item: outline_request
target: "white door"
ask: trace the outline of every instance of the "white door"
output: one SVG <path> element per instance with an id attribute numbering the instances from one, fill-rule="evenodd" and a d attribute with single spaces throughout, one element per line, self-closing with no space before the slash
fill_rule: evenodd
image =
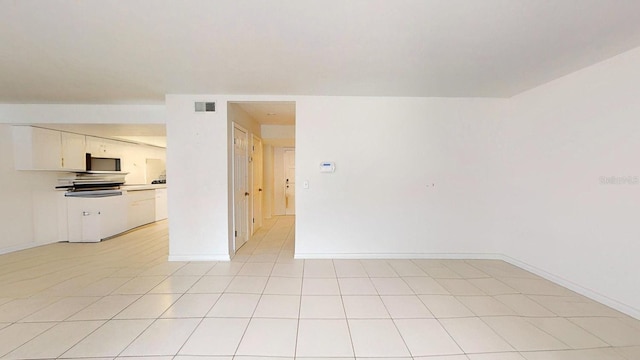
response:
<path id="1" fill-rule="evenodd" d="M 252 218 L 252 234 L 262 226 L 262 219 L 263 217 L 262 212 L 263 184 L 263 153 L 262 142 L 260 138 L 253 136 L 252 153 L 252 172 L 253 176 L 252 197 L 252 207 L 253 211 Z"/>
<path id="2" fill-rule="evenodd" d="M 285 194 L 285 215 L 295 215 L 295 149 L 284 149 L 284 156 Z"/>
<path id="3" fill-rule="evenodd" d="M 248 139 L 246 130 L 234 124 L 233 135 L 233 181 L 234 187 L 233 191 L 234 217 L 234 249 L 237 251 L 248 239 L 248 220 L 249 216 L 248 207 L 249 194 L 248 181 Z"/>

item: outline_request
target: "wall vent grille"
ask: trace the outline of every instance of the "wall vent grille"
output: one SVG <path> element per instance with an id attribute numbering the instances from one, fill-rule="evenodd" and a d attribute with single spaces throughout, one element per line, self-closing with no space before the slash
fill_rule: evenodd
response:
<path id="1" fill-rule="evenodd" d="M 215 102 L 195 102 L 195 112 L 215 112 Z"/>

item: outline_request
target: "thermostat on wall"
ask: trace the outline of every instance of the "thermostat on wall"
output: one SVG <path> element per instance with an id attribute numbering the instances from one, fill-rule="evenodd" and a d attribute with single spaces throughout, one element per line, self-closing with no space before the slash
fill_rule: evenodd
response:
<path id="1" fill-rule="evenodd" d="M 333 162 L 322 162 L 320 165 L 320 172 L 325 173 L 331 173 L 335 172 L 335 163 Z"/>

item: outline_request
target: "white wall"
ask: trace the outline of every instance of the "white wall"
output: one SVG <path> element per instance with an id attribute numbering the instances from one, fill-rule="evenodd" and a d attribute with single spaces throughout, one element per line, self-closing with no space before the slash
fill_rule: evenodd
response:
<path id="1" fill-rule="evenodd" d="M 310 189 L 296 188 L 296 257 L 387 257 L 474 256 L 487 256 L 497 251 L 494 245 L 494 219 L 491 212 L 492 196 L 492 168 L 497 151 L 496 128 L 506 106 L 506 100 L 398 98 L 312 97 L 297 100 L 296 139 L 296 178 L 298 183 L 309 180 Z M 336 165 L 335 174 L 319 173 L 319 163 L 332 160 Z"/>
<path id="2" fill-rule="evenodd" d="M 522 264 L 608 304 L 640 318 L 640 263 L 638 259 L 640 252 L 640 184 L 602 185 L 600 177 L 640 177 L 640 48 L 511 98 L 512 116 L 503 122 L 504 158 L 501 178 L 505 180 L 498 193 L 502 206 L 501 251 Z"/>
<path id="3" fill-rule="evenodd" d="M 228 118 L 229 122 L 234 122 L 238 124 L 247 130 L 250 134 L 255 135 L 261 138 L 262 136 L 262 126 L 245 111 L 242 107 L 235 103 L 229 103 L 227 108 Z"/>
<path id="4" fill-rule="evenodd" d="M 170 260 L 229 260 L 229 249 L 228 242 L 230 230 L 229 216 L 228 175 L 228 134 L 227 103 L 220 98 L 213 96 L 191 95 L 166 95 L 167 114 L 167 178 L 171 185 L 168 195 L 169 218 Z M 208 113 L 194 113 L 194 101 L 216 101 L 216 112 Z"/>
<path id="5" fill-rule="evenodd" d="M 228 202 L 228 144 L 227 101 L 297 101 L 296 150 L 296 179 L 310 181 L 310 189 L 297 188 L 296 252 L 298 257 L 355 256 L 377 257 L 428 256 L 488 256 L 494 253 L 494 215 L 487 208 L 491 202 L 491 168 L 497 148 L 495 130 L 506 106 L 506 100 L 330 97 L 285 97 L 168 95 L 167 100 L 168 169 L 171 173 L 190 174 L 172 178 L 172 191 L 169 196 L 171 259 L 227 258 L 230 229 Z M 217 112 L 209 114 L 194 114 L 193 101 L 217 101 Z M 317 169 L 321 161 L 335 161 L 338 168 L 335 174 L 320 174 Z"/>
<path id="6" fill-rule="evenodd" d="M 52 172 L 17 171 L 14 167 L 14 159 L 12 133 L 11 126 L 6 124 L 0 124 L 0 176 L 0 227 L 2 231 L 0 238 L 0 254 L 52 242 L 58 240 L 58 219 L 56 193 L 53 189 L 57 184 L 57 179 L 60 173 Z M 34 219 L 41 219 L 36 223 Z"/>

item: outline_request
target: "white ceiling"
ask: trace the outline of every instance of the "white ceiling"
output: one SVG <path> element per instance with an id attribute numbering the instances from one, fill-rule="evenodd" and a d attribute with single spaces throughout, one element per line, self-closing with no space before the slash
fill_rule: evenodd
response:
<path id="1" fill-rule="evenodd" d="M 263 125 L 295 125 L 295 102 L 239 102 L 235 103 L 240 107 L 259 123 Z"/>
<path id="2" fill-rule="evenodd" d="M 0 102 L 162 103 L 166 93 L 422 96 L 508 97 L 640 45 L 640 0 L 251 0 L 83 0 L 0 0 Z"/>

